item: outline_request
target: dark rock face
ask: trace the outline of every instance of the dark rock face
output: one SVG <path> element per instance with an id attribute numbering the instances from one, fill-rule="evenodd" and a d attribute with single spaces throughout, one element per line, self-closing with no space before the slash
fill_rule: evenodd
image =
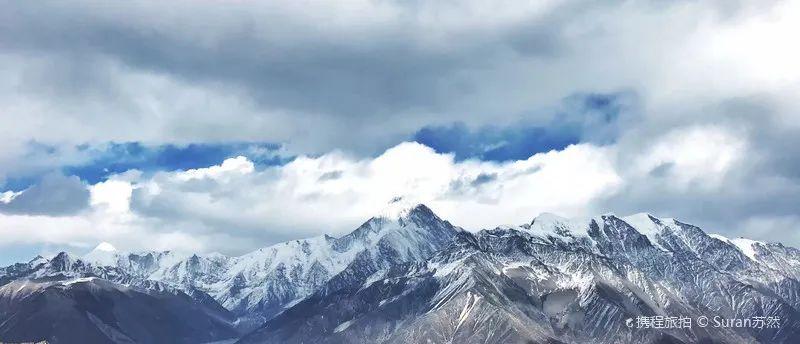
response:
<path id="1" fill-rule="evenodd" d="M 224 309 L 207 307 L 183 293 L 145 291 L 128 288 L 98 278 L 86 278 L 65 282 L 27 281 L 11 282 L 0 289 L 0 342 L 29 342 L 45 340 L 50 343 L 199 343 L 235 337 L 239 334 L 231 326 L 232 316 Z"/>

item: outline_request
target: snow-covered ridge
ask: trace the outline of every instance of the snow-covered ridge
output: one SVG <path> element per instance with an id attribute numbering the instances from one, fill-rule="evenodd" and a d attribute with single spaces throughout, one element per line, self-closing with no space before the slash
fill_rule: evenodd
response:
<path id="1" fill-rule="evenodd" d="M 648 213 L 639 213 L 626 216 L 618 216 L 611 214 L 588 218 L 568 218 L 550 213 L 542 213 L 529 224 L 513 227 L 513 229 L 525 232 L 537 237 L 550 238 L 557 238 L 561 240 L 571 241 L 581 238 L 592 240 L 589 232 L 593 223 L 600 225 L 611 219 L 617 219 L 625 223 L 638 233 L 646 237 L 652 246 L 664 252 L 672 251 L 669 247 L 667 237 L 671 236 L 680 239 L 682 244 L 690 248 L 696 248 L 695 237 L 697 232 L 688 231 L 687 228 L 695 228 L 704 236 L 724 242 L 754 262 L 759 262 L 757 251 L 766 248 L 767 243 L 759 241 L 743 238 L 730 239 L 718 234 L 707 234 L 693 226 L 685 224 L 673 218 L 660 218 Z M 675 241 L 669 244 L 674 245 Z"/>
<path id="2" fill-rule="evenodd" d="M 674 219 L 659 219 L 648 213 L 639 213 L 627 216 L 619 217 L 613 214 L 608 214 L 601 216 L 586 218 L 566 218 L 550 213 L 543 213 L 538 216 L 528 225 L 519 227 L 533 235 L 544 236 L 555 236 L 565 238 L 590 238 L 589 231 L 593 222 L 597 224 L 602 224 L 606 218 L 616 218 L 621 220 L 628 224 L 640 234 L 646 236 L 651 243 L 660 248 L 658 237 L 665 227 L 676 226 Z"/>
<path id="3" fill-rule="evenodd" d="M 740 237 L 731 239 L 719 234 L 709 234 L 709 236 L 724 242 L 729 243 L 735 246 L 745 255 L 752 260 L 757 261 L 756 249 L 760 247 L 765 247 L 766 243 L 764 242 Z"/>
<path id="4" fill-rule="evenodd" d="M 380 269 L 406 261 L 422 260 L 451 242 L 451 236 L 464 231 L 442 220 L 424 205 L 395 199 L 391 204 L 350 234 L 337 238 L 325 235 L 275 244 L 240 256 L 229 257 L 218 253 L 186 255 L 172 252 L 126 252 L 117 250 L 112 244 L 104 242 L 82 257 L 73 257 L 64 253 L 50 260 L 37 275 L 64 274 L 78 278 L 87 273 L 109 276 L 125 283 L 148 284 L 144 281 L 155 281 L 190 292 L 197 290 L 208 294 L 225 307 L 240 313 L 259 313 L 269 316 L 307 296 L 353 264 L 365 264 L 368 270 Z"/>
<path id="5" fill-rule="evenodd" d="M 216 253 L 187 255 L 170 252 L 121 252 L 109 243 L 102 243 L 82 258 L 61 254 L 51 259 L 37 258 L 19 269 L 35 271 L 25 276 L 36 278 L 60 275 L 69 283 L 79 283 L 87 278 L 99 278 L 135 288 L 180 290 L 189 295 L 209 296 L 224 307 L 240 316 L 253 316 L 258 322 L 273 317 L 323 288 L 354 283 L 365 288 L 383 281 L 390 267 L 428 265 L 432 277 L 443 283 L 453 283 L 454 292 L 473 283 L 511 276 L 523 276 L 534 283 L 555 284 L 560 288 L 589 293 L 597 279 L 615 281 L 615 269 L 595 271 L 595 267 L 611 261 L 626 267 L 642 264 L 647 268 L 676 257 L 697 257 L 710 267 L 729 270 L 730 276 L 740 276 L 743 280 L 761 278 L 762 283 L 780 283 L 784 278 L 800 276 L 800 253 L 771 244 L 706 234 L 698 228 L 670 218 L 661 218 L 645 213 L 619 217 L 612 214 L 572 219 L 547 213 L 537 216 L 528 224 L 504 227 L 475 233 L 467 233 L 440 218 L 424 205 L 398 199 L 349 234 L 337 238 L 325 235 L 271 245 L 240 256 L 230 257 Z M 617 283 L 644 283 L 636 293 L 652 292 L 640 272 L 630 272 L 630 281 Z M 477 278 L 469 277 L 476 269 L 489 271 L 488 275 Z M 514 260 L 532 252 L 540 255 L 530 260 Z M 433 263 L 429 263 L 443 251 L 451 256 Z M 533 245 L 526 251 L 514 251 L 518 245 Z M 492 246 L 507 239 L 514 245 Z M 658 308 L 657 301 L 645 300 L 651 308 Z M 339 323 L 342 333 L 354 327 Z M 477 256 L 469 247 L 481 247 Z M 647 272 L 659 274 L 664 267 Z M 502 256 L 508 252 L 515 252 L 511 257 Z M 763 269 L 771 273 L 759 275 Z"/>
<path id="6" fill-rule="evenodd" d="M 589 224 L 592 219 L 575 218 L 573 219 L 562 217 L 558 215 L 550 213 L 542 213 L 533 219 L 533 221 L 527 226 L 522 227 L 531 234 L 545 236 L 572 237 L 588 237 L 588 232 Z"/>
<path id="7" fill-rule="evenodd" d="M 352 233 L 339 238 L 324 235 L 307 239 L 295 240 L 276 244 L 239 256 L 230 257 L 218 253 L 186 255 L 169 252 L 121 252 L 109 243 L 103 242 L 78 260 L 95 266 L 116 267 L 146 278 L 182 286 L 197 287 L 225 300 L 232 284 L 244 284 L 245 292 L 260 293 L 259 288 L 264 286 L 258 281 L 273 278 L 275 270 L 286 270 L 290 273 L 301 272 L 302 277 L 311 278 L 310 273 L 317 273 L 324 280 L 344 270 L 361 252 L 374 250 L 377 243 L 388 235 L 392 244 L 404 259 L 422 259 L 426 252 L 415 252 L 421 243 L 416 241 L 425 230 L 420 231 L 415 222 L 407 223 L 411 214 L 421 214 L 436 221 L 442 221 L 424 205 L 398 197 L 392 200 L 383 210 Z M 554 237 L 563 240 L 590 239 L 589 231 L 593 223 L 601 223 L 609 218 L 616 218 L 626 223 L 638 233 L 646 237 L 651 244 L 663 251 L 669 251 L 662 244 L 665 231 L 681 233 L 682 227 L 673 218 L 659 218 L 647 213 L 641 213 L 620 217 L 610 214 L 588 218 L 568 218 L 549 213 L 542 213 L 534 218 L 530 224 L 504 228 L 522 231 L 531 235 L 545 238 Z M 708 237 L 727 242 L 751 260 L 757 260 L 755 246 L 765 243 L 742 238 L 730 239 L 710 233 Z M 228 306 L 235 307 L 245 300 L 234 298 L 222 303 Z M 253 306 L 261 300 L 254 294 L 247 299 L 248 306 Z M 49 261 L 40 257 L 28 263 L 33 266 Z M 300 289 L 300 295 L 309 292 L 316 285 L 312 284 Z M 454 231 L 464 230 L 453 226 Z"/>

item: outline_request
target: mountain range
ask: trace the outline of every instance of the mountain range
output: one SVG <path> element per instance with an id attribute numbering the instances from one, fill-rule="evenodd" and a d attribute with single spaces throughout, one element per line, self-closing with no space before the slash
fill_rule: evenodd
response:
<path id="1" fill-rule="evenodd" d="M 569 219 L 550 214 L 537 215 L 530 223 L 468 232 L 442 219 L 425 205 L 404 203 L 401 199 L 350 233 L 337 238 L 326 235 L 272 245 L 241 256 L 231 257 L 219 254 L 187 255 L 170 252 L 121 252 L 105 242 L 83 257 L 62 253 L 48 259 L 40 257 L 0 269 L 0 342 L 98 343 L 474 343 L 800 343 L 800 250 L 780 244 L 725 238 L 680 221 L 642 214 L 620 217 L 610 214 L 583 219 Z M 702 317 L 713 319 L 774 319 L 776 326 L 700 326 L 695 322 Z M 694 319 L 690 327 L 642 326 L 637 320 L 672 317 Z"/>

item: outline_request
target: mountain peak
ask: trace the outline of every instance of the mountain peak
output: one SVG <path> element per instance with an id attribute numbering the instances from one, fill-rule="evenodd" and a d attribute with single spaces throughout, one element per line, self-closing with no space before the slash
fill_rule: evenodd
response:
<path id="1" fill-rule="evenodd" d="M 534 218 L 532 222 L 527 227 L 527 231 L 540 235 L 555 235 L 561 237 L 583 237 L 588 236 L 587 231 L 589 225 L 590 219 L 575 219 L 567 218 L 551 213 L 544 212 Z"/>
<path id="2" fill-rule="evenodd" d="M 66 252 L 61 251 L 51 259 L 48 261 L 49 269 L 56 271 L 65 271 L 69 270 L 75 260 Z"/>
<path id="3" fill-rule="evenodd" d="M 407 233 L 416 232 L 422 229 L 435 230 L 442 228 L 449 228 L 455 231 L 460 230 L 440 218 L 429 208 L 423 204 L 409 201 L 400 197 L 396 197 L 378 214 L 368 220 L 352 232 L 336 240 L 336 245 L 339 250 L 351 247 L 354 241 L 375 241 L 380 240 L 390 232 L 403 231 Z"/>
<path id="4" fill-rule="evenodd" d="M 557 223 L 569 221 L 569 219 L 552 213 L 547 212 L 543 212 L 537 216 L 532 220 L 531 225 L 535 223 Z"/>
<path id="5" fill-rule="evenodd" d="M 59 261 L 72 260 L 72 258 L 69 253 L 65 252 L 66 251 L 62 251 L 58 253 L 50 260 L 53 261 Z"/>
<path id="6" fill-rule="evenodd" d="M 90 252 L 83 256 L 83 260 L 90 263 L 97 265 L 105 266 L 114 265 L 117 259 L 118 253 L 117 249 L 111 244 L 107 242 L 101 242 Z"/>
<path id="7" fill-rule="evenodd" d="M 380 212 L 375 218 L 383 218 L 391 220 L 396 220 L 407 217 L 410 214 L 416 210 L 425 210 L 430 211 L 429 208 L 422 204 L 403 197 L 394 197 Z"/>
<path id="8" fill-rule="evenodd" d="M 112 252 L 113 252 L 117 251 L 115 247 L 111 244 L 107 242 L 100 242 L 93 250 L 93 251 Z"/>
<path id="9" fill-rule="evenodd" d="M 37 256 L 30 260 L 28 263 L 30 266 L 35 267 L 39 265 L 47 262 L 47 259 L 40 255 L 37 255 Z"/>

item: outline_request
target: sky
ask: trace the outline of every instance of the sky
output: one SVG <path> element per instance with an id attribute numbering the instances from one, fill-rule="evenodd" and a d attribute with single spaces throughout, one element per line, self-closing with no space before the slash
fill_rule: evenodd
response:
<path id="1" fill-rule="evenodd" d="M 62 251 L 84 253 L 103 241 L 123 250 L 168 250 L 236 255 L 283 241 L 326 234 L 343 235 L 385 207 L 395 196 L 427 204 L 440 216 L 471 231 L 528 222 L 543 211 L 573 217 L 646 212 L 699 225 L 709 232 L 800 246 L 800 47 L 794 42 L 800 29 L 800 4 L 796 1 L 769 0 L 669 1 L 568 0 L 520 1 L 273 0 L 265 2 L 174 1 L 169 3 L 18 1 L 4 3 L 0 22 L 0 266 Z"/>

